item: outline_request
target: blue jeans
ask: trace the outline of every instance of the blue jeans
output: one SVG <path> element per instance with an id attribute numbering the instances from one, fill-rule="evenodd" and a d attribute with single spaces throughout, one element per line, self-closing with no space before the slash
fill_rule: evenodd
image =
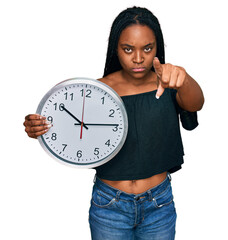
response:
<path id="1" fill-rule="evenodd" d="M 92 238 L 92 240 L 169 240 L 173 240 L 175 236 L 176 210 L 174 205 L 171 184 L 171 178 L 169 174 L 164 181 L 155 187 L 143 193 L 137 195 L 133 194 L 129 194 L 114 188 L 106 184 L 96 177 L 96 180 L 93 189 L 90 211 L 89 212 L 89 220 Z"/>

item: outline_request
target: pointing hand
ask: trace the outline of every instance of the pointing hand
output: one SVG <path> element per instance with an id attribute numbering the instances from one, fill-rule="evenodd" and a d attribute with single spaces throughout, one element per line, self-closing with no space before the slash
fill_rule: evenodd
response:
<path id="1" fill-rule="evenodd" d="M 184 68 L 177 66 L 176 66 L 169 64 L 161 64 L 158 58 L 156 56 L 153 61 L 153 65 L 156 73 L 157 75 L 158 85 L 157 94 L 156 92 L 156 97 L 158 100 L 163 93 L 165 89 L 166 88 L 170 88 L 177 89 L 181 87 L 184 83 L 187 74 Z"/>

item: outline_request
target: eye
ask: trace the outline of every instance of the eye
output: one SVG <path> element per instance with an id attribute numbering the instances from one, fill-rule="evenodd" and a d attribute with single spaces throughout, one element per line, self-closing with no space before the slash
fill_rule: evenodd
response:
<path id="1" fill-rule="evenodd" d="M 127 53 L 131 53 L 132 51 L 132 49 L 130 48 L 124 48 L 124 51 Z"/>
<path id="2" fill-rule="evenodd" d="M 151 47 L 148 47 L 144 48 L 145 53 L 146 52 L 148 52 L 152 51 L 152 48 Z"/>

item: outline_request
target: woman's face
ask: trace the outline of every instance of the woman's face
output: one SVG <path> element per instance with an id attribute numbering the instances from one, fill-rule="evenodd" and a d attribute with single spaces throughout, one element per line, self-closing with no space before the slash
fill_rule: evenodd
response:
<path id="1" fill-rule="evenodd" d="M 156 55 L 157 47 L 156 42 L 156 38 L 153 31 L 147 26 L 143 25 L 136 24 L 128 27 L 123 30 L 120 36 L 117 49 L 118 55 L 119 60 L 124 72 L 134 78 L 142 78 L 152 71 L 151 70 L 153 64 L 153 60 Z"/>

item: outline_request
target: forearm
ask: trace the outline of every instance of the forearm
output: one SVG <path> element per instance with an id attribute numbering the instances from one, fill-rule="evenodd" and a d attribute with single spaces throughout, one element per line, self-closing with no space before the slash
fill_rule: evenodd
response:
<path id="1" fill-rule="evenodd" d="M 178 103 L 181 108 L 187 111 L 193 112 L 198 111 L 203 107 L 204 102 L 204 98 L 203 93 L 199 85 L 190 75 L 186 74 L 186 76 L 185 80 L 183 84 L 177 91 L 177 97 L 176 95 L 177 101 Z"/>

